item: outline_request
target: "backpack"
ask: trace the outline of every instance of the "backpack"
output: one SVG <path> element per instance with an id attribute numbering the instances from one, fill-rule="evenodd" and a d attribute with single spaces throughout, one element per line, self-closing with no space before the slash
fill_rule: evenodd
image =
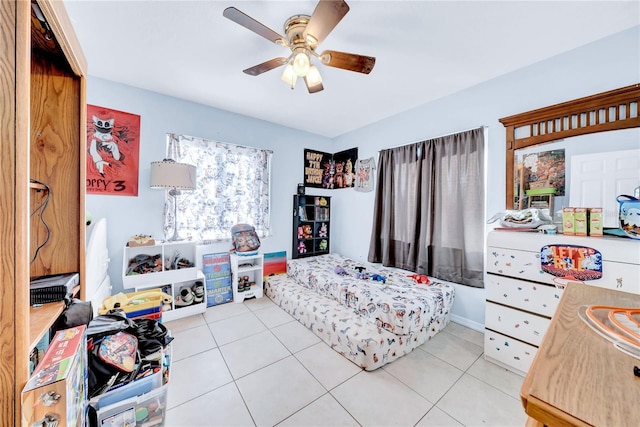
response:
<path id="1" fill-rule="evenodd" d="M 236 224 L 231 229 L 232 242 L 236 252 L 240 255 L 251 255 L 256 253 L 261 243 L 254 227 L 248 224 Z"/>

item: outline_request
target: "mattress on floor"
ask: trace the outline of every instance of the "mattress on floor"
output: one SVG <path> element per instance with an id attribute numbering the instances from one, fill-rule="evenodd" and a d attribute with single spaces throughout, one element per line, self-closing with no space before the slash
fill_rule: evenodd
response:
<path id="1" fill-rule="evenodd" d="M 410 335 L 429 325 L 443 314 L 449 312 L 454 300 L 454 287 L 450 283 L 434 280 L 430 285 L 418 284 L 408 276 L 410 272 L 394 268 L 382 267 L 369 263 L 360 263 L 337 254 L 329 254 L 287 261 L 287 275 L 298 284 L 312 290 L 322 296 L 333 299 L 342 305 L 355 311 L 364 319 L 396 335 Z M 372 275 L 384 276 L 386 282 L 371 280 Z M 360 272 L 367 273 L 369 280 L 357 277 Z M 336 274 L 336 266 L 342 271 L 347 274 Z"/>
<path id="2" fill-rule="evenodd" d="M 327 298 L 308 288 L 301 286 L 287 275 L 282 274 L 266 278 L 265 293 L 273 301 L 314 333 L 333 349 L 360 367 L 369 371 L 374 370 L 410 352 L 427 341 L 441 330 L 449 323 L 450 315 L 448 310 L 435 317 L 429 325 L 412 331 L 409 335 L 397 335 L 377 326 L 332 298 Z"/>

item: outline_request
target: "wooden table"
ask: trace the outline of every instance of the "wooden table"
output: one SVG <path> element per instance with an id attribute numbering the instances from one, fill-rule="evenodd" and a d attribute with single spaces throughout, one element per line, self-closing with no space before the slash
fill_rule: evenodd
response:
<path id="1" fill-rule="evenodd" d="M 634 376 L 634 366 L 640 366 L 640 361 L 615 349 L 612 343 L 594 332 L 578 315 L 578 308 L 583 305 L 605 305 L 629 307 L 640 307 L 640 295 L 610 290 L 588 285 L 569 283 L 563 292 L 559 305 L 521 388 L 521 397 L 525 410 L 530 417 L 547 426 L 640 426 L 640 379 Z"/>

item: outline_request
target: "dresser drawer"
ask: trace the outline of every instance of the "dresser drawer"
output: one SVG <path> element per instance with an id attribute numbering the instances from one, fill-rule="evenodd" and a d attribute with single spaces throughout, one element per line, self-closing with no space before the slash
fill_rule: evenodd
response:
<path id="1" fill-rule="evenodd" d="M 484 346 L 485 358 L 524 376 L 529 369 L 537 351 L 537 347 L 530 345 L 492 331 L 485 330 L 485 344 Z"/>
<path id="2" fill-rule="evenodd" d="M 585 238 L 575 241 L 569 236 L 564 236 L 559 243 L 556 236 L 548 236 L 549 240 L 541 240 L 540 236 L 529 236 L 529 240 L 536 242 L 533 249 L 531 241 L 526 241 L 527 245 L 521 244 L 527 249 L 514 249 L 491 245 L 487 247 L 487 272 L 499 275 L 554 285 L 554 276 L 542 270 L 540 252 L 543 246 L 553 244 L 576 245 L 590 247 L 600 251 L 602 256 L 602 275 L 599 279 L 585 281 L 586 284 L 594 286 L 633 293 L 640 293 L 640 265 L 632 256 L 640 257 L 626 253 L 621 254 L 622 250 L 619 246 L 612 246 L 612 241 L 599 238 Z M 496 241 L 495 235 L 511 235 L 515 240 L 512 244 L 517 247 L 518 241 L 524 236 L 515 236 L 519 233 L 499 232 L 494 232 L 489 234 L 492 241 Z M 623 243 L 627 243 L 624 249 L 636 254 L 640 254 L 638 242 L 631 246 L 622 239 L 618 240 Z M 624 262 L 616 259 L 616 255 L 625 255 Z M 560 278 L 559 283 L 566 284 L 566 280 Z M 630 256 L 634 262 L 625 262 Z"/>
<path id="3" fill-rule="evenodd" d="M 540 251 L 533 252 L 515 249 L 509 249 L 494 247 L 488 247 L 487 262 L 487 272 L 517 278 L 550 284 L 554 285 L 553 280 L 553 276 L 541 270 Z"/>
<path id="4" fill-rule="evenodd" d="M 485 316 L 485 326 L 488 328 L 536 346 L 540 345 L 543 336 L 550 322 L 550 319 L 515 309 L 487 302 Z"/>
<path id="5" fill-rule="evenodd" d="M 552 317 L 558 304 L 562 291 L 554 286 L 520 280 L 516 279 L 492 274 L 488 274 L 486 286 L 486 299 L 498 303 L 519 308 L 546 316 Z"/>

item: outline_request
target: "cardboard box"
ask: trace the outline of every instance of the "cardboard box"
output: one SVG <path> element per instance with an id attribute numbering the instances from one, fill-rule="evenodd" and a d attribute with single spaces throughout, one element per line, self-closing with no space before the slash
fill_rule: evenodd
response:
<path id="1" fill-rule="evenodd" d="M 569 207 L 564 207 L 563 210 L 562 216 L 563 234 L 568 235 L 575 235 L 575 208 Z"/>
<path id="2" fill-rule="evenodd" d="M 231 273 L 229 253 L 224 251 L 223 253 L 203 254 L 203 272 L 205 276 L 205 283 L 207 303 L 207 307 L 213 306 L 229 302 L 233 300 L 233 294 L 231 280 Z"/>
<path id="3" fill-rule="evenodd" d="M 603 208 L 589 208 L 589 236 L 603 236 Z"/>
<path id="4" fill-rule="evenodd" d="M 150 236 L 138 235 L 131 237 L 128 243 L 129 248 L 130 247 L 153 246 L 156 244 L 156 243 L 154 238 Z"/>
<path id="5" fill-rule="evenodd" d="M 87 358 L 86 341 L 86 326 L 82 325 L 74 328 L 58 331 L 51 342 L 41 361 L 22 391 L 22 424 L 30 426 L 37 425 L 55 425 L 59 427 L 85 426 L 85 404 L 87 388 L 86 362 Z"/>
<path id="6" fill-rule="evenodd" d="M 575 235 L 580 236 L 586 236 L 588 231 L 588 208 L 577 207 L 579 208 L 575 208 L 574 215 L 574 221 Z"/>

